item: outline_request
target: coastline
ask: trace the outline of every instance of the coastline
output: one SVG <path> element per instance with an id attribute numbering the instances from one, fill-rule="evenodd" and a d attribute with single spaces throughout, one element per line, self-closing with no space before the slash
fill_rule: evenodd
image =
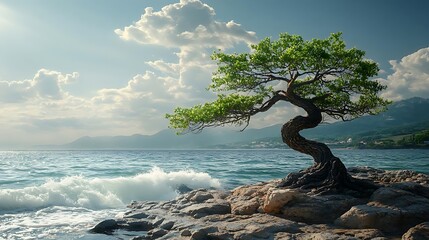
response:
<path id="1" fill-rule="evenodd" d="M 294 189 L 275 188 L 279 180 L 274 180 L 256 184 L 240 186 L 230 191 L 201 189 L 197 189 L 180 195 L 174 200 L 159 202 L 147 201 L 133 202 L 128 206 L 129 210 L 116 218 L 102 221 L 89 231 L 98 234 L 115 234 L 117 230 L 128 231 L 133 240 L 142 239 L 274 239 L 282 240 L 291 239 L 401 239 L 422 239 L 414 236 L 429 236 L 429 175 L 406 170 L 385 171 L 367 167 L 349 168 L 350 174 L 356 178 L 372 180 L 380 186 L 371 196 L 363 198 L 355 197 L 348 194 L 319 195 Z M 191 190 L 185 188 L 181 191 Z"/>

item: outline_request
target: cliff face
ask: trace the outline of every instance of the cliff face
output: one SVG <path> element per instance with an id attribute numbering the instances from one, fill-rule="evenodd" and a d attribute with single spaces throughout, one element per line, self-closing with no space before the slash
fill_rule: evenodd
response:
<path id="1" fill-rule="evenodd" d="M 385 171 L 369 168 L 354 168 L 349 170 L 354 177 L 368 179 L 379 184 L 380 188 L 367 198 L 357 198 L 346 194 L 324 195 L 315 195 L 311 192 L 305 192 L 295 189 L 283 189 L 274 187 L 280 182 L 276 180 L 252 185 L 242 186 L 231 191 L 199 189 L 180 195 L 174 200 L 163 202 L 134 202 L 129 205 L 130 210 L 117 219 L 105 220 L 94 227 L 91 231 L 95 233 L 116 234 L 129 231 L 127 235 L 136 236 L 132 239 L 322 239 L 393 239 L 397 238 L 410 239 L 429 239 L 429 176 L 410 171 Z"/>

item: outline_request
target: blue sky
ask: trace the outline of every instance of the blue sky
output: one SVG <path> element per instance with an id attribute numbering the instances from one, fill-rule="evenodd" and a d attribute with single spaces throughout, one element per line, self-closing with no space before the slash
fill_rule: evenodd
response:
<path id="1" fill-rule="evenodd" d="M 80 136 L 151 134 L 167 127 L 167 121 L 163 119 L 164 114 L 171 111 L 175 106 L 188 106 L 208 100 L 214 97 L 204 91 L 214 67 L 209 58 L 210 53 L 218 47 L 232 52 L 248 51 L 247 45 L 268 36 L 275 39 L 281 31 L 301 35 L 306 39 L 327 37 L 330 33 L 341 31 L 348 47 L 357 47 L 367 52 L 367 57 L 379 63 L 381 70 L 379 77 L 389 88 L 383 95 L 388 98 L 395 100 L 416 96 L 429 96 L 429 22 L 427 18 L 429 2 L 424 0 L 401 1 L 301 0 L 286 1 L 278 0 L 191 1 L 131 0 L 127 1 L 85 0 L 62 1 L 54 0 L 0 0 L 0 130 L 5 133 L 0 139 L 0 146 L 14 146 L 68 142 Z M 297 109 L 279 108 L 268 115 L 261 116 L 252 121 L 252 126 L 256 127 L 283 122 L 296 113 Z"/>

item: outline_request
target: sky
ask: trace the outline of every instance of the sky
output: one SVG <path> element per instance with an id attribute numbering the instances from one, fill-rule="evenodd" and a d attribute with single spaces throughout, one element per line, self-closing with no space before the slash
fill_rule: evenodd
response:
<path id="1" fill-rule="evenodd" d="M 153 134 L 168 127 L 168 121 L 163 117 L 167 113 L 171 113 L 175 107 L 187 107 L 212 100 L 214 95 L 206 90 L 216 65 L 209 57 L 216 48 L 228 52 L 249 52 L 248 46 L 268 36 L 275 40 L 281 32 L 301 35 L 304 39 L 325 38 L 331 33 L 342 32 L 348 48 L 355 47 L 366 51 L 366 57 L 377 62 L 381 70 L 376 79 L 389 87 L 380 95 L 394 101 L 414 97 L 429 97 L 429 1 L 423 0 L 406 1 L 402 0 L 329 0 L 325 1 L 313 0 L 216 0 L 178 0 L 174 1 L 158 0 L 61 0 L 0 0 L 0 133 L 0 148 L 7 148 L 66 143 L 83 136 L 108 136 L 142 134 Z M 286 105 L 252 119 L 250 127 L 258 128 L 285 122 L 300 111 Z"/>

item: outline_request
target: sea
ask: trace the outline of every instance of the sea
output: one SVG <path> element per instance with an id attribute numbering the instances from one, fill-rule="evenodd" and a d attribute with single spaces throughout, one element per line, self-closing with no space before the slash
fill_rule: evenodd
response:
<path id="1" fill-rule="evenodd" d="M 135 200 L 143 200 L 160 201 L 173 199 L 178 195 L 177 188 L 183 184 L 193 189 L 202 188 L 211 188 L 229 190 L 244 184 L 250 184 L 285 177 L 288 173 L 309 167 L 312 163 L 312 158 L 289 149 L 263 149 L 261 150 L 143 150 L 101 151 L 0 151 L 0 239 L 130 239 L 137 233 L 127 232 L 117 232 L 112 235 L 92 234 L 88 230 L 100 221 L 118 216 L 126 211 L 126 205 Z M 334 154 L 342 159 L 347 167 L 358 166 L 368 166 L 388 170 L 407 169 L 429 174 L 429 150 L 398 149 L 394 150 L 377 150 L 333 149 Z"/>

